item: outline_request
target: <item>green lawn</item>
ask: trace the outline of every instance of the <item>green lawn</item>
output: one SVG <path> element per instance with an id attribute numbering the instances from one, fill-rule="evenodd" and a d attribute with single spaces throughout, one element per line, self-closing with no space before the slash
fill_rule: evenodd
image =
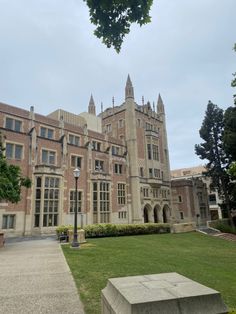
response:
<path id="1" fill-rule="evenodd" d="M 168 272 L 177 272 L 216 290 L 220 291 L 226 304 L 232 309 L 236 309 L 236 243 L 196 233 L 189 233 L 185 234 L 174 234 L 152 235 L 91 239 L 78 250 L 70 249 L 69 245 L 62 246 L 67 261 L 75 279 L 83 303 L 87 314 L 101 313 L 100 302 L 101 291 L 106 285 L 108 278 L 135 275 L 150 274 Z"/>

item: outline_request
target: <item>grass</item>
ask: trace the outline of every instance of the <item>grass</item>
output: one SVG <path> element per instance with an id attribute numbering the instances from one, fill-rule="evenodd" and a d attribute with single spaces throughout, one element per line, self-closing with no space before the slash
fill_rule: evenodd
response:
<path id="1" fill-rule="evenodd" d="M 74 278 L 87 314 L 92 314 L 101 313 L 100 301 L 101 297 L 101 291 L 106 285 L 108 278 L 168 272 L 177 272 L 216 290 L 220 291 L 225 302 L 231 310 L 236 309 L 236 247 L 235 243 L 221 239 L 203 235 L 198 233 L 187 233 L 183 234 L 174 234 L 152 235 L 121 237 L 94 239 L 89 239 L 87 243 L 81 246 L 81 250 L 72 250 L 69 245 L 63 245 L 62 248 Z"/>

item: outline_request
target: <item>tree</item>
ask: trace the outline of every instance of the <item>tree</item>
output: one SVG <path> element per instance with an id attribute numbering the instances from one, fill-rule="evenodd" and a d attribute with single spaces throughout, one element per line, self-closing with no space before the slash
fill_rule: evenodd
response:
<path id="1" fill-rule="evenodd" d="M 21 171 L 19 167 L 15 165 L 9 165 L 4 155 L 4 149 L 2 143 L 1 134 L 0 136 L 0 202 L 1 200 L 10 201 L 8 202 L 16 203 L 20 201 L 21 189 L 22 186 L 29 188 L 31 186 L 31 182 L 29 178 L 21 176 Z"/>
<path id="2" fill-rule="evenodd" d="M 225 111 L 224 118 L 224 126 L 225 124 L 224 131 L 223 141 L 224 143 L 224 148 L 229 157 L 232 162 L 235 161 L 236 161 L 236 107 L 230 107 Z"/>
<path id="3" fill-rule="evenodd" d="M 225 152 L 223 144 L 224 118 L 224 111 L 210 101 L 209 101 L 203 122 L 201 128 L 199 132 L 200 136 L 204 141 L 203 143 L 195 145 L 195 151 L 198 156 L 202 159 L 208 160 L 208 163 L 206 165 L 206 171 L 205 175 L 211 177 L 211 188 L 216 189 L 221 197 L 226 208 L 232 227 L 233 227 L 233 222 L 230 210 L 231 203 L 231 199 L 232 183 L 230 180 L 230 176 L 228 172 L 229 162 L 229 158 Z"/>
<path id="4" fill-rule="evenodd" d="M 112 45 L 119 54 L 121 47 L 123 42 L 124 36 L 130 32 L 130 27 L 132 23 L 137 23 L 141 26 L 150 22 L 151 18 L 149 14 L 153 1 L 154 0 L 84 0 L 89 8 L 90 20 L 96 27 L 94 33 L 98 38 L 102 38 L 102 41 L 109 49 Z"/>
<path id="5" fill-rule="evenodd" d="M 231 85 L 232 87 L 236 87 L 236 71 L 233 75 L 235 78 L 232 80 Z M 234 94 L 234 103 L 236 106 L 236 94 Z M 236 44 L 235 44 L 233 49 L 235 50 L 236 53 Z"/>

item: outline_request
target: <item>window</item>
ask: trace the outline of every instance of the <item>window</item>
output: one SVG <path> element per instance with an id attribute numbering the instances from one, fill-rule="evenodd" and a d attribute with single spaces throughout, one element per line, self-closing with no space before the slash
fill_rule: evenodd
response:
<path id="1" fill-rule="evenodd" d="M 41 127 L 40 130 L 40 136 L 45 138 L 52 139 L 54 138 L 54 130 L 49 128 L 43 127 Z"/>
<path id="2" fill-rule="evenodd" d="M 179 194 L 178 199 L 179 203 L 182 203 L 182 196 L 180 195 Z"/>
<path id="3" fill-rule="evenodd" d="M 159 178 L 160 178 L 160 169 L 158 169 L 154 168 L 154 177 Z"/>
<path id="4" fill-rule="evenodd" d="M 68 140 L 69 144 L 75 145 L 76 146 L 80 146 L 80 137 L 72 134 L 69 134 Z"/>
<path id="5" fill-rule="evenodd" d="M 23 146 L 21 145 L 9 143 L 6 143 L 6 157 L 7 159 L 11 159 L 22 160 L 23 156 Z"/>
<path id="6" fill-rule="evenodd" d="M 118 122 L 118 128 L 122 128 L 124 125 L 124 120 L 122 119 L 121 118 Z"/>
<path id="7" fill-rule="evenodd" d="M 2 218 L 2 229 L 14 229 L 15 227 L 15 215 L 11 214 L 7 215 L 3 215 Z"/>
<path id="8" fill-rule="evenodd" d="M 151 168 L 149 168 L 149 178 L 153 178 L 153 169 Z"/>
<path id="9" fill-rule="evenodd" d="M 117 195 L 118 197 L 118 203 L 119 205 L 123 205 L 126 204 L 126 197 L 125 188 L 125 184 L 121 183 L 118 183 Z"/>
<path id="10" fill-rule="evenodd" d="M 22 121 L 14 119 L 7 117 L 6 120 L 5 124 L 5 128 L 8 129 L 18 132 L 21 132 L 22 126 Z"/>
<path id="11" fill-rule="evenodd" d="M 209 197 L 209 205 L 216 205 L 217 204 L 216 199 L 216 194 L 210 194 Z"/>
<path id="12" fill-rule="evenodd" d="M 51 165 L 55 165 L 56 157 L 56 153 L 54 151 L 44 150 L 43 148 L 42 153 L 42 163 L 44 164 Z"/>
<path id="13" fill-rule="evenodd" d="M 80 156 L 72 155 L 71 156 L 71 167 L 80 168 L 81 168 L 81 162 L 82 158 Z"/>
<path id="14" fill-rule="evenodd" d="M 153 153 L 153 160 L 157 160 L 158 162 L 159 158 L 159 149 L 157 145 L 153 145 L 152 147 Z"/>
<path id="15" fill-rule="evenodd" d="M 102 150 L 101 149 L 101 143 L 96 141 L 92 141 L 92 149 L 98 151 Z"/>
<path id="16" fill-rule="evenodd" d="M 95 171 L 104 171 L 104 161 L 100 160 L 95 160 Z"/>
<path id="17" fill-rule="evenodd" d="M 151 144 L 147 144 L 147 148 L 148 158 L 150 161 L 152 159 L 152 155 Z"/>
<path id="18" fill-rule="evenodd" d="M 149 189 L 147 188 L 143 188 L 143 196 L 145 197 L 149 197 Z"/>
<path id="19" fill-rule="evenodd" d="M 109 183 L 105 182 L 94 182 L 93 185 L 93 223 L 109 223 L 110 221 L 110 187 Z"/>
<path id="20" fill-rule="evenodd" d="M 184 219 L 184 213 L 182 212 L 180 212 L 180 219 Z"/>
<path id="21" fill-rule="evenodd" d="M 146 123 L 146 130 L 152 130 L 152 125 L 150 123 Z"/>
<path id="22" fill-rule="evenodd" d="M 41 176 L 36 178 L 35 202 L 35 208 L 34 227 L 40 227 L 41 223 L 40 218 L 42 215 L 43 221 L 42 220 L 43 227 L 50 227 L 58 225 L 59 201 L 60 197 L 60 189 L 59 182 L 60 184 L 59 178 L 55 177 L 44 177 L 44 181 Z"/>
<path id="23" fill-rule="evenodd" d="M 153 190 L 153 198 L 158 198 L 158 190 L 159 189 L 155 188 Z"/>
<path id="24" fill-rule="evenodd" d="M 137 119 L 137 127 L 141 127 L 141 120 L 139 119 Z"/>
<path id="25" fill-rule="evenodd" d="M 112 155 L 120 155 L 120 147 L 116 146 L 112 146 Z"/>
<path id="26" fill-rule="evenodd" d="M 106 126 L 106 130 L 108 133 L 112 131 L 112 125 L 111 124 L 107 124 Z"/>
<path id="27" fill-rule="evenodd" d="M 126 219 L 127 217 L 127 212 L 125 211 L 119 211 L 118 214 L 118 218 L 121 219 Z"/>
<path id="28" fill-rule="evenodd" d="M 71 213 L 75 212 L 76 195 L 76 192 L 74 191 L 70 191 L 70 211 Z M 77 198 L 77 212 L 81 212 L 82 204 L 82 192 L 80 191 L 78 191 Z"/>
<path id="29" fill-rule="evenodd" d="M 144 177 L 144 171 L 143 167 L 140 167 L 140 177 Z"/>
<path id="30" fill-rule="evenodd" d="M 122 164 L 115 164 L 114 167 L 114 172 L 117 174 L 122 174 Z"/>

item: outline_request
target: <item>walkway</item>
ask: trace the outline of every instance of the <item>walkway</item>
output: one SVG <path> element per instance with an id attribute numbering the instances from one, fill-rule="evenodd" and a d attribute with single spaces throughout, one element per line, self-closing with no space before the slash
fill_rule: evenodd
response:
<path id="1" fill-rule="evenodd" d="M 236 236 L 235 234 L 225 233 L 222 233 L 218 234 L 214 235 L 214 236 L 230 241 L 236 242 Z"/>
<path id="2" fill-rule="evenodd" d="M 47 238 L 42 240 L 32 240 L 17 242 L 7 243 L 4 248 L 0 248 L 0 313 L 3 314 L 45 314 L 63 314 L 67 313 L 74 314 L 84 314 L 83 307 L 78 295 L 76 287 L 68 266 L 66 262 L 63 254 L 59 245 L 54 239 Z"/>

